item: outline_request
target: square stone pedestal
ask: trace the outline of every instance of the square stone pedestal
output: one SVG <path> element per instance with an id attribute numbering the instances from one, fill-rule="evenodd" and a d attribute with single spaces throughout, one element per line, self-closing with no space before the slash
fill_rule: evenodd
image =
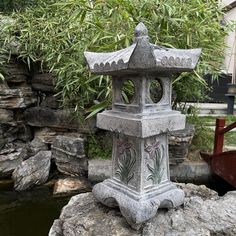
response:
<path id="1" fill-rule="evenodd" d="M 113 139 L 113 153 L 112 178 L 105 181 L 94 186 L 93 193 L 98 200 L 108 206 L 113 207 L 118 205 L 122 214 L 127 220 L 132 227 L 136 229 L 140 227 L 141 224 L 156 215 L 158 208 L 169 208 L 178 206 L 182 204 L 184 200 L 184 193 L 173 184 L 170 181 L 168 157 L 168 145 L 167 132 L 146 138 L 141 138 L 129 136 L 122 134 L 114 134 Z"/>

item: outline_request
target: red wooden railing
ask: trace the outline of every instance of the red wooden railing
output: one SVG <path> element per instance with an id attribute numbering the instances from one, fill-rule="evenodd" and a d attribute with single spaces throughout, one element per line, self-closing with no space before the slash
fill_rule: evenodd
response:
<path id="1" fill-rule="evenodd" d="M 224 134 L 229 131 L 236 127 L 236 122 L 233 123 L 225 127 L 225 120 L 224 118 L 220 118 L 216 120 L 216 121 L 214 148 L 213 154 L 205 153 L 200 152 L 201 156 L 210 166 L 213 172 L 225 180 L 229 183 L 236 188 L 236 150 L 227 151 L 223 151 L 224 139 Z"/>
<path id="2" fill-rule="evenodd" d="M 236 127 L 236 122 L 233 123 L 228 126 L 225 127 L 225 119 L 223 118 L 220 118 L 216 119 L 215 137 L 214 144 L 214 149 L 213 154 L 218 154 L 223 152 L 224 138 L 224 134 L 229 131 Z"/>

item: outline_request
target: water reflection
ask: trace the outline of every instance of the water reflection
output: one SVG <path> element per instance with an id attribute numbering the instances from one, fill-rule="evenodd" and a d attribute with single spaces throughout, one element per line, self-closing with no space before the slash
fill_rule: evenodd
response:
<path id="1" fill-rule="evenodd" d="M 4 190 L 0 189 L 0 236 L 47 236 L 54 219 L 58 218 L 60 214 L 61 208 L 66 205 L 70 197 L 56 198 L 51 196 L 51 190 L 47 187 L 42 187 L 22 193 L 18 193 L 11 190 Z"/>

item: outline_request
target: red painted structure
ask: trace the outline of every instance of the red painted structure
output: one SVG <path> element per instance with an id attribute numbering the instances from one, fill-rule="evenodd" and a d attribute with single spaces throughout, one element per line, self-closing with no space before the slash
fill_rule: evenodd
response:
<path id="1" fill-rule="evenodd" d="M 214 149 L 213 154 L 201 153 L 200 153 L 202 158 L 210 165 L 214 173 L 216 174 L 225 180 L 229 183 L 236 188 L 236 150 L 230 151 L 223 151 L 224 139 L 224 134 L 229 131 L 236 127 L 236 122 L 233 123 L 228 126 L 225 127 L 225 119 L 223 118 L 218 118 L 220 119 L 216 119 L 215 137 L 214 144 Z"/>

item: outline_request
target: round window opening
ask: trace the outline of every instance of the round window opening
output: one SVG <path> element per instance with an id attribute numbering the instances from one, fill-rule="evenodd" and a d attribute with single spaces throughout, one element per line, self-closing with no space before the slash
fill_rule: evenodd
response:
<path id="1" fill-rule="evenodd" d="M 150 94 L 150 99 L 151 97 L 152 102 L 157 103 L 162 99 L 163 95 L 163 87 L 161 81 L 158 79 L 154 79 L 150 81 L 150 86 L 149 90 Z"/>
<path id="2" fill-rule="evenodd" d="M 134 84 L 132 80 L 126 80 L 123 84 L 121 93 L 122 97 L 123 100 L 125 104 L 131 104 L 133 102 L 135 93 L 135 88 Z"/>

